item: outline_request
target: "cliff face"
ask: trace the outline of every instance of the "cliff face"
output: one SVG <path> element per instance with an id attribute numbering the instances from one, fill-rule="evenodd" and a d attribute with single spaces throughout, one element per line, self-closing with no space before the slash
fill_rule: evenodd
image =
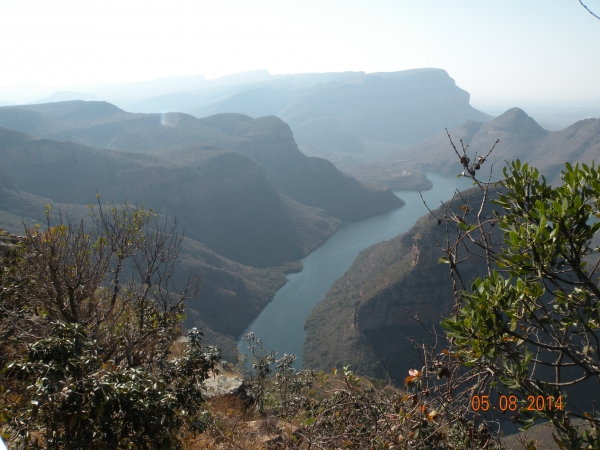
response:
<path id="1" fill-rule="evenodd" d="M 307 334 L 304 350 L 304 362 L 307 367 L 325 369 L 335 366 L 351 364 L 357 371 L 383 377 L 383 361 L 396 380 L 401 380 L 409 368 L 414 368 L 413 360 L 417 355 L 412 344 L 404 336 L 412 336 L 419 342 L 427 337 L 413 316 L 427 327 L 438 324 L 442 318 L 452 313 L 454 298 L 448 264 L 437 263 L 443 254 L 436 243 L 446 242 L 446 228 L 429 215 L 421 218 L 408 232 L 389 241 L 377 244 L 361 252 L 348 272 L 334 284 L 321 303 L 314 308 L 306 322 Z M 482 259 L 471 257 L 460 264 L 461 274 L 467 283 L 487 272 Z M 481 197 L 479 192 L 470 189 L 465 195 L 471 195 L 471 204 L 476 204 Z M 451 243 L 455 236 L 451 232 L 449 236 Z M 455 200 L 453 208 L 461 206 Z"/>
<path id="2" fill-rule="evenodd" d="M 299 126 L 308 119 L 322 117 L 332 118 L 346 125 L 354 134 L 362 139 L 383 142 L 408 144 L 418 142 L 440 131 L 449 126 L 454 127 L 468 119 L 484 121 L 492 118 L 470 106 L 469 101 L 470 97 L 469 93 L 458 87 L 446 71 L 439 69 L 416 69 L 397 72 L 367 74 L 351 80 L 315 86 L 298 96 L 293 103 L 279 115 L 293 127 Z M 321 145 L 327 145 L 327 141 L 323 140 Z"/>
<path id="3" fill-rule="evenodd" d="M 300 145 L 313 145 L 330 152 L 352 153 L 364 151 L 364 140 L 400 144 L 409 144 L 418 142 L 448 127 L 455 127 L 467 120 L 487 121 L 492 118 L 469 105 L 470 94 L 458 87 L 445 70 L 432 68 L 423 68 L 396 72 L 376 73 L 352 72 L 277 76 L 252 85 L 236 87 L 229 92 L 222 92 L 220 99 L 212 99 L 197 92 L 191 92 L 179 99 L 173 98 L 154 103 L 154 110 L 176 110 L 190 113 L 198 117 L 233 112 L 253 116 L 276 115 L 291 126 Z"/>
<path id="4" fill-rule="evenodd" d="M 266 170 L 268 175 L 280 192 L 303 204 L 323 209 L 332 215 L 343 220 L 360 220 L 402 206 L 403 202 L 388 189 L 378 189 L 364 185 L 353 178 L 343 174 L 331 163 L 325 159 L 305 156 L 298 148 L 291 129 L 286 123 L 274 116 L 270 116 L 250 121 L 246 121 L 235 128 L 235 134 L 249 139 L 252 143 L 252 155 Z"/>
<path id="5" fill-rule="evenodd" d="M 298 150 L 291 128 L 280 119 L 271 116 L 255 119 L 239 114 L 221 114 L 201 119 L 182 113 L 154 114 L 131 114 L 105 102 L 90 102 L 74 101 L 35 105 L 0 108 L 0 125 L 54 140 L 67 140 L 84 145 L 113 150 L 142 153 L 151 152 L 160 157 L 169 158 L 175 161 L 181 149 L 197 148 L 203 145 L 210 145 L 216 149 L 231 150 L 248 156 L 256 161 L 278 191 L 300 203 L 325 210 L 328 214 L 343 220 L 357 220 L 388 211 L 404 204 L 389 190 L 369 187 L 338 171 L 334 165 L 324 159 L 308 157 Z"/>
<path id="6" fill-rule="evenodd" d="M 69 142 L 38 139 L 16 132 L 0 128 L 0 158 L 9 169 L 19 189 L 60 203 L 87 204 L 93 202 L 95 193 L 99 192 L 105 200 L 140 202 L 162 214 L 176 216 L 186 235 L 203 243 L 219 254 L 244 264 L 262 267 L 282 264 L 302 258 L 307 250 L 324 241 L 339 225 L 339 221 L 326 216 L 313 208 L 306 207 L 297 212 L 293 202 L 284 202 L 259 165 L 248 157 L 235 152 L 200 147 L 192 148 L 178 162 L 147 155 L 96 149 Z M 302 226 L 308 228 L 300 232 Z"/>
<path id="7" fill-rule="evenodd" d="M 421 219 L 413 229 L 400 237 L 400 245 L 388 243 L 399 250 L 397 265 L 402 267 L 395 282 L 381 286 L 370 295 L 366 295 L 356 304 L 353 323 L 356 328 L 363 331 L 392 327 L 413 326 L 415 322 L 411 314 L 416 316 L 424 323 L 435 324 L 451 313 L 454 305 L 454 299 L 448 265 L 438 263 L 442 254 L 436 242 L 445 237 L 445 230 L 439 230 L 430 223 Z M 481 273 L 483 260 L 470 258 L 460 264 L 461 271 L 471 276 Z"/>

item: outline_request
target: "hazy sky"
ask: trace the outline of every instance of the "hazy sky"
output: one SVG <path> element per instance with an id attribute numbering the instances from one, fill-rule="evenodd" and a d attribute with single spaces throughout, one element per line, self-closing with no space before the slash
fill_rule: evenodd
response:
<path id="1" fill-rule="evenodd" d="M 0 0 L 0 86 L 31 82 L 58 85 L 88 84 L 97 82 L 146 80 L 166 76 L 204 74 L 207 78 L 256 69 L 268 69 L 272 74 L 338 71 L 394 71 L 422 67 L 445 68 L 459 86 L 471 92 L 473 104 L 501 102 L 510 103 L 543 101 L 560 102 L 600 102 L 600 22 L 585 11 L 576 0 L 188 0 L 146 0 L 60 1 Z M 600 13 L 600 0 L 585 0 L 586 5 Z"/>

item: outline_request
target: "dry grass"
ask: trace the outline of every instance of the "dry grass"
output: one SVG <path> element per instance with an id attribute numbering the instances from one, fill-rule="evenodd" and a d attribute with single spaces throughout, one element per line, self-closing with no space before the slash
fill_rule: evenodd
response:
<path id="1" fill-rule="evenodd" d="M 205 433 L 186 436 L 184 444 L 184 450 L 227 450 L 231 449 L 244 450 L 262 450 L 267 449 L 266 445 L 262 444 L 256 430 L 248 425 L 254 418 L 254 412 L 239 398 L 231 396 L 214 397 L 208 401 L 207 409 L 211 415 L 211 425 Z"/>

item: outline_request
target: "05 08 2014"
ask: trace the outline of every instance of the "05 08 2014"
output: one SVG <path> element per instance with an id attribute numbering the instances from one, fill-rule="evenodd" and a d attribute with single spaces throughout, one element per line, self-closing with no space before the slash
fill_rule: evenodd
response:
<path id="1" fill-rule="evenodd" d="M 489 395 L 473 395 L 471 398 L 471 409 L 475 411 L 479 411 L 498 410 L 502 412 L 509 411 L 516 411 L 519 407 L 519 399 L 514 395 L 500 395 L 496 403 L 491 403 Z M 563 410 L 563 400 L 561 395 L 557 397 L 537 395 L 538 396 L 531 395 L 527 397 L 525 409 L 529 411 L 554 410 Z"/>

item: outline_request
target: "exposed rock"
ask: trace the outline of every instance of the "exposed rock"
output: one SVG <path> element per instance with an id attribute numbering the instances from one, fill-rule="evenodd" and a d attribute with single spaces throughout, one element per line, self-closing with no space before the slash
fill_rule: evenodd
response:
<path id="1" fill-rule="evenodd" d="M 253 434 L 258 443 L 263 445 L 270 449 L 280 449 L 287 448 L 285 444 L 286 444 L 290 437 L 295 436 L 296 445 L 301 441 L 302 437 L 300 433 L 300 429 L 292 424 L 278 420 L 268 419 L 246 422 L 246 426 L 250 429 L 251 434 Z"/>
<path id="2" fill-rule="evenodd" d="M 220 396 L 238 396 L 244 398 L 248 397 L 247 396 L 245 381 L 237 377 L 230 377 L 223 375 L 215 375 L 204 382 L 205 390 L 205 397 L 210 398 Z"/>
<path id="3" fill-rule="evenodd" d="M 6 255 L 10 250 L 16 247 L 23 238 L 22 236 L 15 236 L 0 230 L 0 256 Z"/>
<path id="4" fill-rule="evenodd" d="M 393 378 L 400 380 L 413 363 L 412 359 L 416 356 L 413 344 L 403 336 L 414 336 L 420 342 L 423 338 L 423 330 L 414 319 L 415 317 L 427 327 L 438 324 L 441 319 L 453 312 L 454 298 L 448 265 L 437 263 L 443 254 L 438 247 L 437 242 L 446 242 L 446 227 L 438 225 L 433 217 L 426 214 L 408 232 L 393 239 L 370 247 L 359 254 L 349 271 L 334 283 L 322 302 L 313 309 L 306 322 L 307 335 L 304 348 L 304 365 L 309 368 L 328 370 L 332 367 L 350 364 L 357 372 L 379 377 L 385 376 L 380 360 L 384 361 Z M 473 257 L 461 263 L 461 274 L 467 284 L 474 278 L 486 274 L 486 269 L 481 259 Z M 481 198 L 480 191 L 470 190 L 462 196 L 472 195 L 470 204 L 475 205 Z M 452 243 L 455 235 L 451 232 L 449 238 Z M 453 208 L 460 208 L 456 201 Z M 444 215 L 438 210 L 438 216 Z"/>

